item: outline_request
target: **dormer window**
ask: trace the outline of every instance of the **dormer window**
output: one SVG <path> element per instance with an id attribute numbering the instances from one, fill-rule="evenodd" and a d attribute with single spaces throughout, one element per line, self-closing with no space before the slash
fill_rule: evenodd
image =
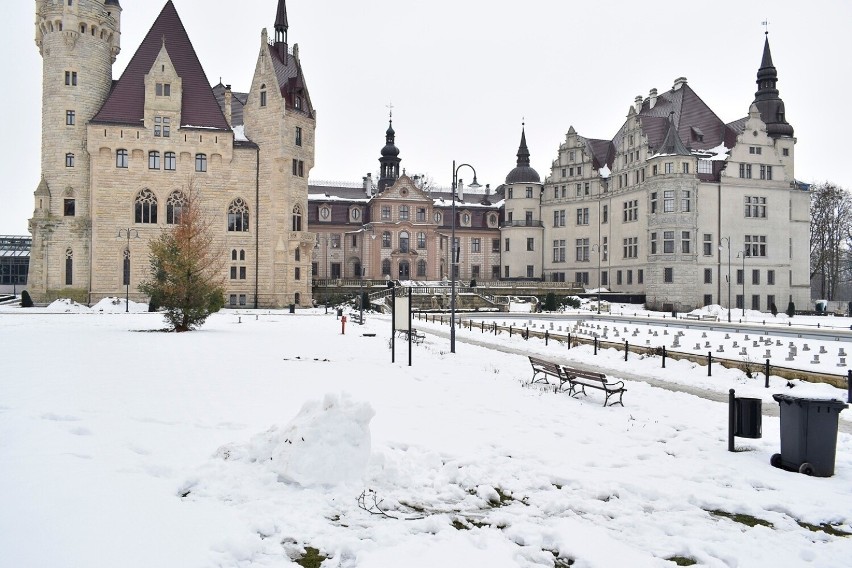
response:
<path id="1" fill-rule="evenodd" d="M 302 100 L 301 96 L 296 95 L 294 99 L 294 108 L 298 110 L 302 109 Z"/>
<path id="2" fill-rule="evenodd" d="M 156 92 L 156 96 L 170 97 L 170 83 L 157 83 L 155 88 Z"/>

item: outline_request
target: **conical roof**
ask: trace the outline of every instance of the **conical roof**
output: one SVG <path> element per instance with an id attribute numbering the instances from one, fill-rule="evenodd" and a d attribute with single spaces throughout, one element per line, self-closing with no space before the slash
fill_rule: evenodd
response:
<path id="1" fill-rule="evenodd" d="M 505 181 L 506 184 L 522 183 L 540 183 L 541 178 L 537 171 L 530 166 L 530 156 L 525 137 L 525 129 L 522 127 L 521 141 L 517 155 L 517 164 L 515 168 L 509 172 Z"/>
<path id="2" fill-rule="evenodd" d="M 778 73 L 773 63 L 767 33 L 760 67 L 757 73 L 757 81 L 758 89 L 755 95 L 754 103 L 760 111 L 761 119 L 767 126 L 767 134 L 774 138 L 785 136 L 793 137 L 794 129 L 786 120 L 784 104 L 777 89 Z"/>
<path id="3" fill-rule="evenodd" d="M 686 148 L 678 134 L 678 130 L 674 122 L 674 111 L 669 115 L 668 124 L 668 129 L 665 137 L 658 151 L 660 153 L 670 155 L 691 155 L 691 152 Z"/>
<path id="4" fill-rule="evenodd" d="M 386 132 L 386 144 L 381 151 L 381 155 L 384 157 L 397 157 L 401 151 L 395 146 L 395 132 L 392 126 L 392 120 L 389 121 L 389 126 Z"/>

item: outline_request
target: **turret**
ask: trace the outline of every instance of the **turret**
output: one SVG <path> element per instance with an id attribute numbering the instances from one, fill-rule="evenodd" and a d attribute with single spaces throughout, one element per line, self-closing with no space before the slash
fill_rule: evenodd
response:
<path id="1" fill-rule="evenodd" d="M 392 185 L 399 177 L 399 167 L 401 160 L 399 157 L 400 150 L 395 146 L 395 132 L 392 126 L 392 114 L 389 120 L 389 126 L 386 132 L 386 145 L 381 149 L 380 166 L 380 178 L 378 182 L 378 191 L 381 192 L 386 188 Z"/>
<path id="2" fill-rule="evenodd" d="M 758 89 L 755 95 L 754 104 L 758 107 L 763 121 L 767 126 L 767 132 L 771 138 L 792 137 L 794 133 L 793 127 L 786 120 L 784 103 L 780 96 L 777 88 L 778 76 L 776 68 L 773 64 L 768 38 L 768 31 L 766 35 L 761 65 L 757 73 L 757 83 Z"/>

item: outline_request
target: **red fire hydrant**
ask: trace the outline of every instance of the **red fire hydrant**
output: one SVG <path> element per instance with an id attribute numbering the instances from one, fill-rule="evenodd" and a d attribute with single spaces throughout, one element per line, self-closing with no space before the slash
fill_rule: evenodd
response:
<path id="1" fill-rule="evenodd" d="M 345 326 L 347 319 L 345 315 L 340 317 L 342 318 L 340 319 L 341 323 L 341 333 L 344 334 L 345 334 Z"/>

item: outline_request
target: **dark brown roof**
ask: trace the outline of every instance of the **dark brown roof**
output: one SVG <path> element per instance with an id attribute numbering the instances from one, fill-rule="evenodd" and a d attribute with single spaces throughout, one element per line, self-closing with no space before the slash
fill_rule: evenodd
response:
<path id="1" fill-rule="evenodd" d="M 229 128 L 185 29 L 172 1 L 168 1 L 139 47 L 119 80 L 115 85 L 106 101 L 92 122 L 140 125 L 144 118 L 144 77 L 150 70 L 164 43 L 173 64 L 182 81 L 183 91 L 181 117 L 182 126 L 187 125 L 228 130 Z"/>
<path id="2" fill-rule="evenodd" d="M 285 53 L 283 59 L 277 48 L 271 44 L 267 46 L 279 85 L 281 96 L 285 98 L 287 106 L 291 109 L 295 108 L 295 97 L 300 95 L 302 102 L 302 107 L 300 111 L 313 118 L 313 109 L 299 60 L 290 53 Z"/>

